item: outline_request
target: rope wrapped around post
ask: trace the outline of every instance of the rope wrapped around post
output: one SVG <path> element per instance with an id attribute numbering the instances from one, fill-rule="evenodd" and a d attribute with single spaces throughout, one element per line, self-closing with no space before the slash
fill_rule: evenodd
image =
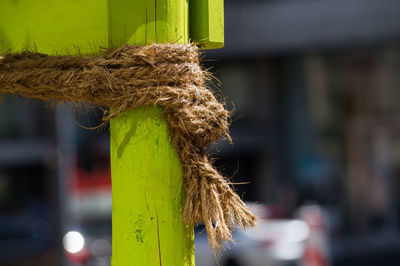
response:
<path id="1" fill-rule="evenodd" d="M 103 56 L 91 58 L 68 56 L 52 56 L 29 52 L 5 55 L 0 61 L 0 94 L 13 94 L 43 100 L 51 100 L 57 103 L 71 102 L 78 103 L 88 102 L 101 106 L 109 107 L 111 111 L 105 111 L 102 121 L 106 122 L 129 109 L 150 105 L 157 105 L 161 106 L 170 129 L 171 138 L 182 163 L 184 183 L 186 190 L 186 200 L 183 212 L 183 222 L 193 226 L 204 221 L 211 247 L 218 250 L 222 247 L 222 242 L 232 240 L 232 231 L 236 226 L 243 229 L 255 225 L 256 218 L 233 190 L 228 182 L 212 165 L 212 160 L 204 149 L 224 136 L 227 140 L 231 141 L 228 130 L 229 124 L 229 113 L 207 87 L 206 83 L 212 76 L 199 65 L 199 49 L 193 44 L 154 44 L 142 47 L 126 45 L 113 51 L 106 52 Z"/>

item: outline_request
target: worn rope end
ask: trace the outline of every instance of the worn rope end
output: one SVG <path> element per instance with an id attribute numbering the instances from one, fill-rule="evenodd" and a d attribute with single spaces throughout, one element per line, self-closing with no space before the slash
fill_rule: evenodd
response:
<path id="1" fill-rule="evenodd" d="M 247 206 L 235 192 L 226 179 L 215 170 L 211 165 L 208 158 L 205 157 L 201 158 L 197 157 L 198 166 L 195 171 L 191 170 L 192 178 L 190 179 L 186 178 L 187 196 L 183 216 L 184 222 L 189 224 L 196 225 L 203 222 L 205 226 L 208 235 L 209 245 L 215 256 L 217 257 L 223 249 L 224 243 L 230 242 L 234 242 L 232 236 L 232 232 L 239 229 L 243 230 L 256 225 L 256 217 L 252 214 Z"/>

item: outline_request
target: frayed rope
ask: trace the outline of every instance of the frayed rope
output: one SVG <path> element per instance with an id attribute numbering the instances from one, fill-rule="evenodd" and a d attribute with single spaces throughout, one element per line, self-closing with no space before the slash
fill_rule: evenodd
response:
<path id="1" fill-rule="evenodd" d="M 232 231 L 235 227 L 246 228 L 255 225 L 256 218 L 233 190 L 227 180 L 214 168 L 205 148 L 225 135 L 226 140 L 231 141 L 228 131 L 228 124 L 229 113 L 206 86 L 206 82 L 212 76 L 200 67 L 198 48 L 193 44 L 154 44 L 149 46 L 140 47 L 127 45 L 113 51 L 109 51 L 100 57 L 90 58 L 67 56 L 52 56 L 29 52 L 17 54 L 9 54 L 0 59 L 0 93 L 21 95 L 26 97 L 56 101 L 57 103 L 72 102 L 78 103 L 87 102 L 111 108 L 112 112 L 105 112 L 103 118 L 104 124 L 126 110 L 148 105 L 161 105 L 170 129 L 171 138 L 180 158 L 184 172 L 183 177 L 187 195 L 182 220 L 187 224 L 195 226 L 204 221 L 210 245 L 214 250 L 220 250 L 224 241 L 232 240 Z"/>

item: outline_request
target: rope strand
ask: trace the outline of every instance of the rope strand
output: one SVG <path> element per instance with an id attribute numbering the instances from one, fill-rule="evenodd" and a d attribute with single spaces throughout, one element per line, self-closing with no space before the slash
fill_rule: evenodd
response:
<path id="1" fill-rule="evenodd" d="M 215 142 L 223 136 L 229 141 L 228 123 L 229 113 L 206 86 L 206 81 L 212 76 L 200 67 L 198 48 L 193 44 L 154 44 L 149 46 L 139 47 L 126 45 L 116 50 L 107 52 L 103 57 L 88 58 L 68 56 L 49 56 L 37 53 L 9 54 L 0 59 L 0 93 L 21 95 L 27 97 L 54 101 L 58 103 L 71 102 L 78 103 L 87 102 L 111 108 L 113 112 L 105 112 L 102 121 L 106 122 L 129 109 L 150 105 L 157 105 L 161 106 L 170 129 L 171 138 L 180 158 L 184 171 L 183 176 L 187 194 L 182 220 L 187 224 L 194 225 L 204 222 L 208 235 L 210 246 L 217 251 L 221 249 L 223 241 L 232 240 L 232 229 L 238 226 L 243 229 L 255 225 L 256 218 L 233 190 L 227 180 L 212 166 L 211 159 L 203 151 L 205 147 Z"/>

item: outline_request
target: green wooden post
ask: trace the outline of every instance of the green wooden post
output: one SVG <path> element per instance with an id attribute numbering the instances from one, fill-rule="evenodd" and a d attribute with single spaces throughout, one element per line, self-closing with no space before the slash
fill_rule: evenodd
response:
<path id="1" fill-rule="evenodd" d="M 183 224 L 181 219 L 185 200 L 181 166 L 177 155 L 170 141 L 167 125 L 162 116 L 162 110 L 157 107 L 147 107 L 130 111 L 111 121 L 111 154 L 113 186 L 113 251 L 112 262 L 113 266 L 126 265 L 194 265 L 194 250 L 193 229 Z M 111 19 L 110 33 L 112 44 L 118 46 L 123 43 L 146 44 L 172 42 L 188 42 L 189 38 L 189 14 L 186 0 L 130 1 L 116 1 L 110 1 Z M 223 46 L 223 1 L 203 1 L 193 0 L 192 8 L 200 9 L 190 21 L 192 38 L 206 48 L 217 48 Z M 209 28 L 218 24 L 213 31 Z M 206 7 L 201 2 L 209 2 Z"/>
<path id="2" fill-rule="evenodd" d="M 183 265 L 187 266 L 194 265 L 194 240 L 193 229 L 183 224 L 181 220 L 185 198 L 180 161 L 170 139 L 167 125 L 163 117 L 161 108 L 155 107 L 147 107 L 129 111 L 110 122 L 111 144 L 112 192 L 113 198 L 113 247 L 112 266 L 145 265 Z M 188 5 L 186 0 L 129 0 L 125 1 L 111 0 L 109 4 L 110 10 L 110 34 L 112 45 L 119 46 L 125 43 L 144 45 L 154 43 L 178 42 L 183 43 L 188 42 L 189 36 Z"/>
<path id="3" fill-rule="evenodd" d="M 181 219 L 185 197 L 180 162 L 170 140 L 166 123 L 159 107 L 146 107 L 127 112 L 110 122 L 113 207 L 113 251 L 112 262 L 113 266 L 145 265 L 194 265 L 193 229 L 183 224 Z M 11 49 L 16 51 L 29 47 L 43 53 L 54 54 L 69 54 L 73 53 L 90 54 L 98 51 L 100 47 L 118 47 L 125 43 L 144 45 L 154 43 L 176 42 L 185 43 L 190 39 L 198 43 L 204 48 L 218 48 L 223 46 L 223 0 L 190 0 L 190 35 L 189 31 L 189 9 L 188 0 L 82 0 L 78 2 L 74 0 L 1 0 L 0 5 L 0 53 L 4 53 Z"/>

